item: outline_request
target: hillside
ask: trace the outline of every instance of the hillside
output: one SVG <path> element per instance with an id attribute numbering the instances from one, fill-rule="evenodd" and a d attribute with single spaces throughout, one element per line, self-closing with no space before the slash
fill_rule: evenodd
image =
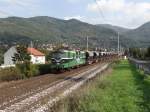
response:
<path id="1" fill-rule="evenodd" d="M 139 42 L 141 46 L 150 46 L 150 22 L 143 24 L 142 26 L 136 29 L 132 30 L 129 31 L 124 33 L 125 36 L 129 38 L 133 39 Z"/>
<path id="2" fill-rule="evenodd" d="M 68 20 L 63 20 L 45 16 L 41 16 L 37 17 L 27 18 L 12 17 L 0 19 L 0 42 L 2 43 L 6 43 L 10 44 L 15 43 L 28 43 L 32 40 L 37 40 L 41 43 L 60 43 L 64 42 L 66 43 L 73 44 L 76 46 L 80 46 L 85 47 L 86 41 L 86 37 L 89 36 L 89 43 L 91 47 L 102 47 L 117 48 L 117 31 L 126 32 L 131 32 L 126 29 L 114 26 L 108 25 L 112 27 L 107 27 L 103 25 L 93 25 L 79 21 L 74 19 Z M 139 45 L 138 41 L 134 40 L 134 38 L 130 38 L 130 36 L 125 36 L 129 33 L 125 33 L 120 35 L 121 39 L 120 38 L 122 46 L 127 47 L 136 45 L 137 46 Z"/>
<path id="3" fill-rule="evenodd" d="M 132 29 L 129 29 L 121 27 L 108 24 L 100 24 L 96 26 L 98 26 L 108 28 L 113 30 L 117 32 L 120 32 L 121 34 L 127 32 L 131 30 Z"/>

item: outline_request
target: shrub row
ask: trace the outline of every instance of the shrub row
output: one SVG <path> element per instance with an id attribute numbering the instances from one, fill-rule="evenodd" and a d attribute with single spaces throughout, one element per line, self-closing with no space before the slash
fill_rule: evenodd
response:
<path id="1" fill-rule="evenodd" d="M 50 64 L 36 65 L 34 65 L 30 63 L 26 63 L 22 64 L 17 64 L 16 67 L 7 68 L 3 69 L 0 69 L 0 80 L 3 81 L 9 81 L 23 79 L 37 76 L 50 73 L 51 69 L 51 68 Z"/>
<path id="2" fill-rule="evenodd" d="M 38 67 L 40 75 L 47 74 L 51 72 L 51 64 L 41 64 L 43 65 L 38 65 Z"/>
<path id="3" fill-rule="evenodd" d="M 26 78 L 28 78 L 39 75 L 39 70 L 37 65 L 34 65 L 29 63 L 26 63 L 22 64 L 17 64 L 16 67 L 17 68 L 19 69 L 21 73 L 25 75 Z"/>
<path id="4" fill-rule="evenodd" d="M 7 68 L 3 69 L 0 70 L 0 80 L 2 81 L 6 81 L 17 80 L 25 78 L 24 77 L 23 73 L 22 75 L 19 69 L 12 67 L 11 68 Z"/>

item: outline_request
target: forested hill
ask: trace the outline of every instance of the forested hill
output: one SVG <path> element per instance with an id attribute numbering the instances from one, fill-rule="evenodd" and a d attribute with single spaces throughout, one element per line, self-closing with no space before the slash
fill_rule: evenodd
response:
<path id="1" fill-rule="evenodd" d="M 7 44 L 14 43 L 19 43 L 23 42 L 24 43 L 28 43 L 32 40 L 37 40 L 41 43 L 46 43 L 44 42 L 51 43 L 59 43 L 64 42 L 78 46 L 85 46 L 87 35 L 89 38 L 89 42 L 91 46 L 103 47 L 107 47 L 112 48 L 112 47 L 116 48 L 117 44 L 117 32 L 120 28 L 120 31 L 123 31 L 124 28 L 123 28 L 117 27 L 117 31 L 111 27 L 112 28 L 101 25 L 94 25 L 82 22 L 78 20 L 73 19 L 69 20 L 63 20 L 45 16 L 37 16 L 39 17 L 25 18 L 13 17 L 5 18 L 1 18 L 0 21 L 0 41 L 3 43 L 9 43 Z M 142 33 L 140 33 L 141 35 L 137 38 L 135 38 L 136 36 L 143 28 L 133 30 L 125 29 L 126 31 L 121 34 L 120 37 L 121 42 L 122 46 L 126 47 L 133 46 L 140 46 L 139 37 L 142 40 L 144 41 L 142 36 L 144 36 L 148 38 L 147 36 L 150 36 L 149 32 L 148 31 L 146 36 L 146 34 L 142 35 Z M 142 28 L 146 26 L 146 30 L 150 30 L 150 29 L 147 29 L 147 25 L 142 26 Z M 147 42 L 150 40 L 149 38 Z"/>
<path id="2" fill-rule="evenodd" d="M 141 46 L 150 46 L 150 22 L 148 22 L 144 24 L 138 28 L 133 30 L 131 30 L 125 33 L 124 35 L 129 38 L 133 39 L 139 42 Z"/>
<path id="3" fill-rule="evenodd" d="M 100 25 L 96 25 L 102 27 L 103 25 L 103 27 L 111 29 L 116 31 L 117 32 L 122 33 L 120 34 L 125 33 L 131 30 L 131 29 L 121 27 L 113 25 L 107 24 L 98 24 Z"/>

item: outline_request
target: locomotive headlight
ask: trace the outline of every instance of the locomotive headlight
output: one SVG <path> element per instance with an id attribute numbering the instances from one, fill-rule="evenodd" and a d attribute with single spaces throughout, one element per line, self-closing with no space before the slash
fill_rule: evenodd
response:
<path id="1" fill-rule="evenodd" d="M 52 61 L 51 59 L 52 63 L 56 63 L 56 60 L 52 59 Z"/>
<path id="2" fill-rule="evenodd" d="M 63 63 L 66 61 L 64 60 L 60 61 Z"/>
<path id="3" fill-rule="evenodd" d="M 60 65 L 59 61 L 58 63 L 57 61 L 57 65 Z"/>

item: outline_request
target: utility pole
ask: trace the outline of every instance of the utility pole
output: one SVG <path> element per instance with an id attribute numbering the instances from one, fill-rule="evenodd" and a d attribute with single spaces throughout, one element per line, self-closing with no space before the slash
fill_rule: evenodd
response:
<path id="1" fill-rule="evenodd" d="M 30 54 L 31 56 L 32 54 L 33 42 L 31 41 L 30 45 L 31 49 Z"/>
<path id="2" fill-rule="evenodd" d="M 120 36 L 118 31 L 118 54 L 119 56 L 120 48 L 120 41 L 119 43 L 120 40 Z"/>
<path id="3" fill-rule="evenodd" d="M 88 39 L 89 37 L 87 35 L 87 52 L 88 50 L 88 45 L 89 47 L 88 43 Z"/>
<path id="4" fill-rule="evenodd" d="M 30 47 L 33 48 L 33 42 L 31 40 L 30 45 Z"/>

